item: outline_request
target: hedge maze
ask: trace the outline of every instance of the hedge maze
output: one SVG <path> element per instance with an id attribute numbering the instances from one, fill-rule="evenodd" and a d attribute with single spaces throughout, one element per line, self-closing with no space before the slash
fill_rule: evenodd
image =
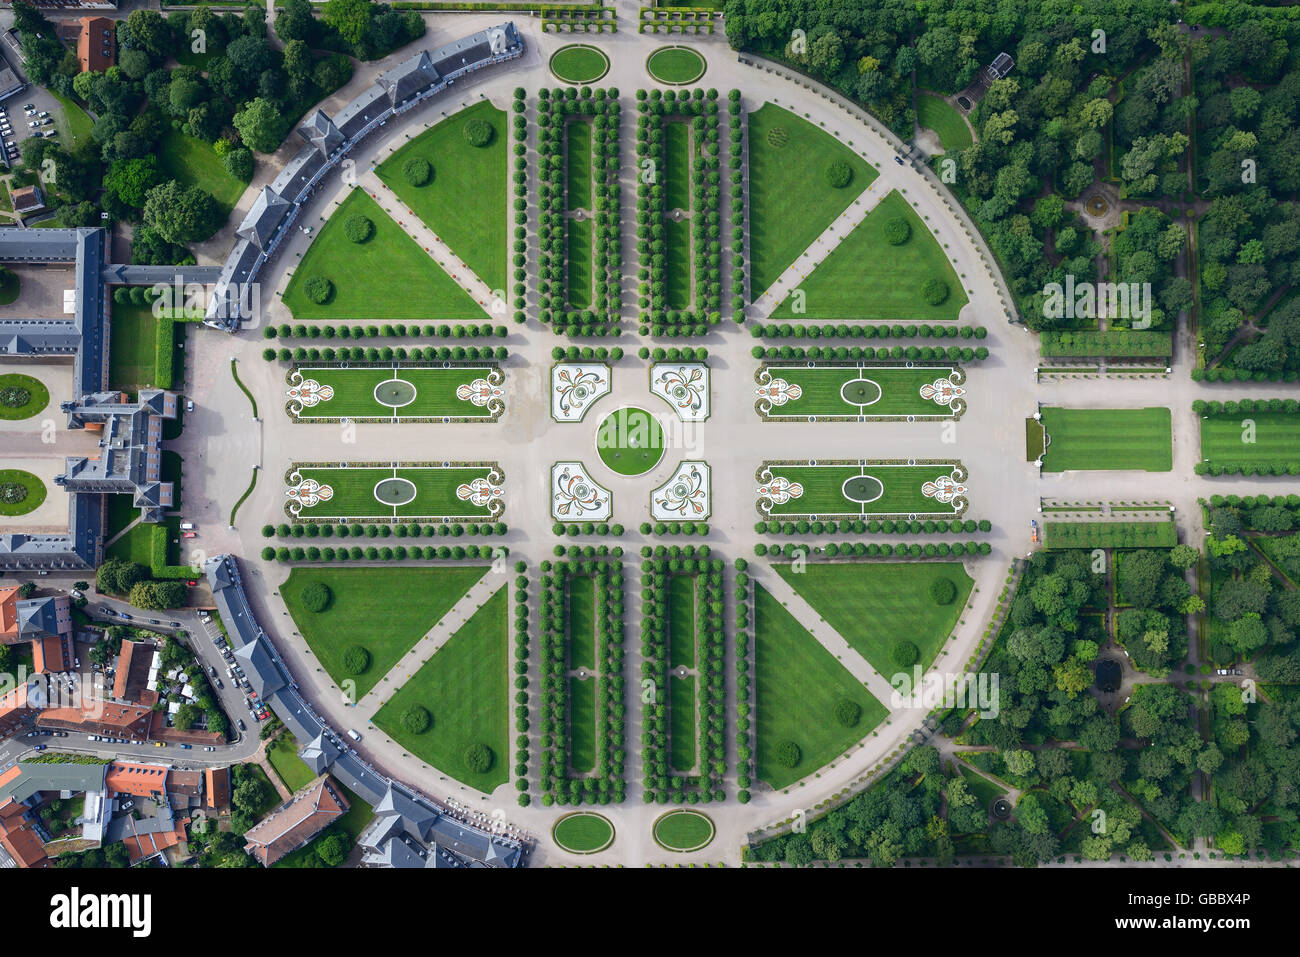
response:
<path id="1" fill-rule="evenodd" d="M 543 804 L 621 803 L 625 796 L 624 767 L 624 697 L 622 616 L 624 611 L 622 562 L 603 558 L 568 561 L 543 562 L 540 596 L 540 686 L 539 731 L 541 742 L 540 782 Z"/>
<path id="2" fill-rule="evenodd" d="M 638 90 L 637 154 L 640 171 L 637 208 L 638 252 L 641 264 L 638 273 L 638 304 L 642 334 L 677 336 L 707 334 L 708 326 L 721 320 L 721 256 L 719 138 L 717 90 L 689 92 Z"/>
<path id="3" fill-rule="evenodd" d="M 620 237 L 619 140 L 620 107 L 617 90 L 570 88 L 540 91 L 538 105 L 539 237 L 539 300 L 541 321 L 570 334 L 607 336 L 617 325 L 621 304 L 622 261 Z"/>
<path id="4" fill-rule="evenodd" d="M 642 561 L 641 582 L 643 609 L 642 636 L 642 668 L 644 799 L 647 803 L 724 801 L 726 696 L 723 672 L 723 626 L 722 559 L 708 560 L 708 546 L 658 547 L 653 556 Z"/>

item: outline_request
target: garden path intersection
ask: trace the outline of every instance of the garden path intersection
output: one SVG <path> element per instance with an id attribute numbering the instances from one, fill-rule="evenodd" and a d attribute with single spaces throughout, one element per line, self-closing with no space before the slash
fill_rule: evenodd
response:
<path id="1" fill-rule="evenodd" d="M 545 65 L 572 37 L 542 33 L 532 19 L 520 18 L 526 53 L 511 65 L 461 79 L 452 91 L 389 123 L 355 151 L 356 186 L 330 175 L 297 220 L 319 228 L 353 187 L 363 189 L 488 312 L 480 320 L 508 324 L 504 374 L 504 410 L 496 422 L 294 422 L 286 413 L 286 365 L 262 360 L 262 329 L 248 325 L 229 342 L 207 331 L 190 352 L 189 391 L 198 408 L 177 446 L 185 452 L 187 508 L 204 528 L 204 549 L 241 556 L 254 610 L 308 699 L 335 728 L 361 730 L 360 753 L 386 773 L 439 798 L 453 796 L 485 814 L 499 811 L 539 839 L 532 864 L 737 863 L 748 834 L 863 785 L 865 775 L 907 743 L 926 713 L 898 708 L 844 756 L 782 791 L 755 785 L 748 805 L 736 801 L 734 717 L 728 719 L 727 801 L 701 806 L 718 828 L 712 844 L 696 853 L 672 853 L 653 842 L 651 825 L 668 807 L 641 803 L 641 707 L 629 689 L 626 705 L 627 800 L 593 808 L 612 822 L 617 836 L 610 848 L 592 855 L 569 854 L 548 840 L 553 823 L 574 807 L 543 807 L 537 795 L 539 735 L 530 732 L 532 805 L 520 808 L 510 781 L 486 797 L 422 763 L 370 722 L 378 708 L 498 589 L 511 586 L 516 560 L 527 560 L 534 630 L 539 563 L 554 557 L 552 464 L 577 461 L 613 499 L 613 517 L 628 530 L 621 538 L 567 537 L 563 544 L 622 546 L 627 580 L 623 622 L 627 686 L 634 689 L 641 673 L 639 551 L 644 544 L 705 544 L 728 564 L 725 592 L 732 591 L 733 559 L 747 558 L 752 580 L 766 589 L 886 707 L 891 684 L 755 553 L 755 544 L 773 540 L 754 531 L 756 472 L 763 461 L 934 460 L 962 463 L 968 476 L 970 518 L 991 521 L 990 554 L 963 562 L 976 585 L 933 666 L 943 672 L 964 669 L 994 614 L 1010 562 L 1029 553 L 1029 522 L 1038 518 L 1040 499 L 1170 502 L 1184 542 L 1202 540 L 1199 497 L 1281 490 L 1286 479 L 1210 479 L 1193 474 L 1201 453 L 1192 400 L 1259 394 L 1258 386 L 1195 384 L 1189 374 L 1195 345 L 1183 334 L 1170 376 L 1084 382 L 1038 378 L 1037 338 L 1005 320 L 996 276 L 931 179 L 910 164 L 899 165 L 892 145 L 813 90 L 738 61 L 721 36 L 690 40 L 708 62 L 699 86 L 718 89 L 725 131 L 728 90 L 740 88 L 746 112 L 773 101 L 818 125 L 855 151 L 880 174 L 745 312 L 748 321 L 763 321 L 892 190 L 903 194 L 947 255 L 967 296 L 958 324 L 987 326 L 988 359 L 963 364 L 966 409 L 958 421 L 764 422 L 755 411 L 755 338 L 728 317 L 703 338 L 653 340 L 636 336 L 636 89 L 656 87 L 644 68 L 647 55 L 666 41 L 631 31 L 582 38 L 610 55 L 610 72 L 597 85 L 620 90 L 624 275 L 622 335 L 589 344 L 622 347 L 629 355 L 609 365 L 608 386 L 580 422 L 558 420 L 551 411 L 551 349 L 570 341 L 537 322 L 536 276 L 530 276 L 526 325 L 491 309 L 497 294 L 380 182 L 374 168 L 423 129 L 485 98 L 508 113 L 516 86 L 527 90 L 530 225 L 536 225 L 536 90 L 559 85 Z M 510 558 L 481 580 L 354 706 L 326 673 L 296 629 L 279 590 L 291 565 L 261 562 L 262 524 L 284 522 L 285 474 L 294 462 L 493 462 L 500 468 L 505 537 L 469 541 L 508 546 Z M 1173 470 L 1169 472 L 1040 472 L 1024 455 L 1025 422 L 1041 405 L 1080 408 L 1169 407 L 1173 415 Z M 709 416 L 704 422 L 682 422 L 668 402 L 650 392 L 650 364 L 634 354 L 640 344 L 708 348 Z M 636 528 L 649 519 L 651 497 L 687 459 L 710 466 L 708 537 L 643 537 Z M 645 409 L 664 427 L 666 452 L 656 465 L 640 475 L 620 475 L 603 463 L 594 446 L 601 419 L 623 406 Z M 262 277 L 265 323 L 295 322 L 280 295 L 313 238 L 296 231 Z M 230 528 L 230 510 L 255 465 L 264 472 Z M 257 401 L 258 419 L 231 379 L 231 360 Z M 455 29 L 467 32 L 499 23 L 499 17 L 464 16 Z M 876 535 L 874 543 L 926 542 L 926 536 Z M 734 660 L 727 651 L 728 703 L 734 702 Z M 811 545 L 844 540 L 842 536 L 791 537 Z M 540 694 L 535 672 L 528 689 L 534 710 Z M 529 268 L 537 262 L 536 235 L 530 235 Z M 730 598 L 724 620 L 735 622 Z"/>

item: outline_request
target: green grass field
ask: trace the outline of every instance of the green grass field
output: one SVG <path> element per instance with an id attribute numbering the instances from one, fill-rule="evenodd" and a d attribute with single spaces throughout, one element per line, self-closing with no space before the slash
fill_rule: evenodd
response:
<path id="1" fill-rule="evenodd" d="M 1234 415 L 1217 415 L 1201 420 L 1201 442 L 1202 456 L 1214 462 L 1239 464 L 1257 464 L 1288 463 L 1300 461 L 1300 416 L 1274 412 L 1253 412 Z M 1248 433 L 1243 423 L 1247 419 L 1255 423 L 1253 444 L 1242 440 Z"/>
<path id="2" fill-rule="evenodd" d="M 610 414 L 601 421 L 596 438 L 597 452 L 602 462 L 614 472 L 626 476 L 643 474 L 656 466 L 665 455 L 665 440 L 662 427 L 654 416 L 642 409 L 626 406 Z"/>
<path id="3" fill-rule="evenodd" d="M 566 815 L 556 822 L 552 830 L 552 837 L 556 844 L 573 853 L 593 853 L 605 849 L 614 840 L 614 828 L 606 817 L 592 812 L 579 812 Z"/>
<path id="4" fill-rule="evenodd" d="M 568 679 L 570 716 L 569 723 L 570 765 L 574 772 L 588 772 L 596 767 L 596 691 L 597 679 L 590 677 L 584 680 L 575 676 Z"/>
<path id="5" fill-rule="evenodd" d="M 794 574 L 790 564 L 773 564 L 774 570 L 837 632 L 885 678 L 903 669 L 891 657 L 892 642 L 902 639 L 913 642 L 920 651 L 919 664 L 928 669 L 956 625 L 974 583 L 960 562 L 852 562 L 848 563 L 809 563 L 802 573 Z M 937 605 L 928 592 L 933 582 L 944 577 L 956 586 L 956 598 L 948 605 Z"/>
<path id="6" fill-rule="evenodd" d="M 930 322 L 955 320 L 968 300 L 960 280 L 939 242 L 901 194 L 891 191 L 800 285 L 807 307 L 802 315 L 793 312 L 793 293 L 771 314 L 773 319 L 801 318 L 847 320 L 851 319 Z M 896 218 L 903 218 L 911 227 L 910 239 L 898 246 L 889 245 L 883 234 L 887 223 Z M 921 285 L 931 278 L 941 280 L 947 285 L 948 297 L 937 305 L 930 305 L 921 297 Z"/>
<path id="7" fill-rule="evenodd" d="M 934 131 L 939 137 L 945 151 L 950 152 L 963 150 L 971 146 L 973 141 L 970 130 L 962 116 L 956 110 L 940 97 L 932 94 L 920 93 L 917 98 L 917 122 L 921 126 Z"/>
<path id="8" fill-rule="evenodd" d="M 768 591 L 756 584 L 755 595 L 756 770 L 757 776 L 779 790 L 818 770 L 857 742 L 886 717 L 887 711 Z M 833 716 L 835 705 L 846 698 L 858 704 L 862 712 L 856 727 L 844 728 Z M 779 744 L 792 740 L 800 750 L 800 761 L 791 769 L 775 759 Z"/>
<path id="9" fill-rule="evenodd" d="M 156 380 L 156 333 L 159 320 L 152 314 L 151 307 L 144 305 L 111 303 L 110 308 L 110 334 L 109 383 L 112 388 L 135 393 L 139 388 L 151 386 Z"/>
<path id="10" fill-rule="evenodd" d="M 582 44 L 572 44 L 556 51 L 550 58 L 549 67 L 552 73 L 560 80 L 574 84 L 592 83 L 604 76 L 610 66 L 609 58 L 604 52 L 593 46 Z"/>
<path id="11" fill-rule="evenodd" d="M 15 516 L 26 514 L 36 510 L 46 499 L 48 491 L 44 482 L 37 476 L 24 470 L 12 469 L 0 469 L 0 485 L 11 484 L 21 485 L 27 490 L 24 500 L 14 503 L 0 502 L 0 515 Z"/>
<path id="12" fill-rule="evenodd" d="M 832 366 L 809 368 L 805 365 L 768 366 L 771 379 L 780 378 L 800 388 L 801 394 L 798 399 L 789 399 L 782 405 L 773 405 L 765 415 L 771 419 L 818 417 L 895 416 L 953 416 L 953 408 L 922 397 L 920 390 L 940 379 L 947 380 L 954 366 L 916 368 L 860 366 L 856 367 Z"/>
<path id="13" fill-rule="evenodd" d="M 669 690 L 668 715 L 670 751 L 669 760 L 672 771 L 688 774 L 694 767 L 696 762 L 696 715 L 695 710 L 697 681 L 693 674 L 683 678 L 669 677 Z"/>
<path id="14" fill-rule="evenodd" d="M 697 850 L 706 846 L 711 842 L 715 833 L 715 828 L 710 818 L 700 812 L 684 808 L 671 811 L 657 819 L 653 827 L 653 835 L 656 841 L 671 850 L 686 851 Z"/>
<path id="15" fill-rule="evenodd" d="M 1172 467 L 1172 436 L 1171 413 L 1168 408 L 1151 407 L 1142 409 L 1111 410 L 1042 408 L 1042 424 L 1049 438 L 1043 468 L 1047 473 L 1074 470 L 1121 470 L 1170 471 Z"/>
<path id="16" fill-rule="evenodd" d="M 356 681 L 357 700 L 364 696 L 450 609 L 488 571 L 488 565 L 445 567 L 381 567 L 350 569 L 295 567 L 279 591 L 300 633 L 332 679 L 339 683 L 349 679 Z M 332 600 L 323 612 L 309 612 L 302 604 L 301 595 L 308 586 L 320 581 L 332 591 Z M 368 649 L 372 662 L 361 675 L 349 675 L 343 665 L 344 653 L 355 644 Z"/>
<path id="17" fill-rule="evenodd" d="M 509 679 L 508 670 L 507 587 L 500 587 L 375 715 L 374 723 L 412 753 L 439 770 L 487 794 L 509 779 Z M 425 707 L 433 716 L 431 727 L 417 735 L 405 730 L 400 717 L 413 704 Z M 465 762 L 465 750 L 476 743 L 486 743 L 495 757 L 487 772 L 473 772 Z"/>
<path id="18" fill-rule="evenodd" d="M 29 418 L 38 414 L 46 408 L 50 399 L 48 388 L 41 380 L 21 373 L 0 374 L 0 391 L 11 388 L 26 390 L 29 395 L 28 400 L 20 406 L 12 407 L 0 404 L 0 419 L 9 420 L 19 420 Z"/>
<path id="19" fill-rule="evenodd" d="M 694 668 L 696 662 L 695 577 L 691 575 L 674 575 L 669 578 L 668 587 L 669 618 L 668 639 L 669 646 L 668 653 L 670 670 L 680 667 Z"/>
<path id="20" fill-rule="evenodd" d="M 848 147 L 809 121 L 770 103 L 748 115 L 750 167 L 750 233 L 753 295 L 757 299 L 870 184 L 879 174 Z M 825 180 L 825 168 L 834 160 L 844 160 L 853 170 L 853 179 L 845 188 L 832 188 Z"/>
<path id="21" fill-rule="evenodd" d="M 298 265 L 284 293 L 284 302 L 296 319 L 437 320 L 483 320 L 486 311 L 368 195 L 360 189 L 354 189 L 325 224 Z M 371 220 L 376 230 L 369 240 L 360 244 L 349 241 L 343 233 L 343 224 L 350 215 L 361 215 Z M 305 294 L 306 280 L 315 275 L 329 279 L 334 285 L 333 297 L 323 304 L 313 303 Z"/>
<path id="22" fill-rule="evenodd" d="M 703 57 L 688 47 L 673 46 L 658 49 L 647 58 L 646 68 L 652 77 L 662 83 L 676 85 L 694 83 L 704 74 L 706 67 Z"/>
<path id="23" fill-rule="evenodd" d="M 589 308 L 593 300 L 593 220 L 569 218 L 565 221 L 566 245 L 566 299 L 568 308 L 577 310 Z"/>
<path id="24" fill-rule="evenodd" d="M 55 127 L 61 135 L 62 146 L 70 152 L 76 148 L 92 142 L 92 130 L 94 121 L 87 112 L 71 99 L 60 94 L 51 92 L 63 109 L 54 114 Z"/>
<path id="25" fill-rule="evenodd" d="M 689 211 L 691 207 L 691 171 L 692 159 L 690 126 L 684 119 L 664 121 L 664 194 L 666 210 L 680 209 Z"/>
<path id="26" fill-rule="evenodd" d="M 565 126 L 566 176 L 566 201 L 568 211 L 580 209 L 589 210 L 593 209 L 592 128 L 590 123 L 580 117 L 568 121 Z"/>
<path id="27" fill-rule="evenodd" d="M 376 169 L 380 179 L 456 253 L 469 268 L 492 289 L 507 288 L 507 115 L 485 99 L 442 121 L 406 144 Z M 429 162 L 435 172 L 431 181 L 422 187 L 412 186 L 402 174 L 402 165 L 410 156 L 421 156 Z M 477 118 L 493 126 L 493 139 L 484 147 L 473 147 L 464 139 L 464 125 Z"/>
<path id="28" fill-rule="evenodd" d="M 776 465 L 768 466 L 774 475 L 788 479 L 802 487 L 802 494 L 782 504 L 773 504 L 769 513 L 776 517 L 789 517 L 814 514 L 822 517 L 868 515 L 953 515 L 955 507 L 924 495 L 922 486 L 952 472 L 953 464 L 907 465 L 882 465 L 869 463 L 864 466 L 828 464 L 814 466 Z M 844 495 L 844 482 L 861 475 L 873 476 L 883 487 L 878 497 L 868 502 L 853 501 Z"/>
<path id="29" fill-rule="evenodd" d="M 226 170 L 222 159 L 209 144 L 174 130 L 164 136 L 158 150 L 158 168 L 166 178 L 173 178 L 186 186 L 198 186 L 213 195 L 224 214 L 228 216 L 248 185 L 232 176 Z"/>
<path id="30" fill-rule="evenodd" d="M 693 298 L 691 245 L 692 241 L 691 221 L 687 219 L 677 221 L 665 220 L 666 263 L 665 268 L 665 301 L 668 309 L 685 309 L 690 307 Z"/>
<path id="31" fill-rule="evenodd" d="M 584 668 L 590 671 L 595 671 L 595 647 L 596 641 L 595 626 L 595 588 L 593 578 L 583 575 L 568 576 L 569 602 L 567 617 L 569 651 L 568 668 L 573 669 Z"/>
<path id="32" fill-rule="evenodd" d="M 339 518 L 366 519 L 385 519 L 402 518 L 428 521 L 446 517 L 472 519 L 490 517 L 493 513 L 488 505 L 479 506 L 458 497 L 457 488 L 488 475 L 491 469 L 486 466 L 453 466 L 449 468 L 401 466 L 396 468 L 363 466 L 320 468 L 303 467 L 298 470 L 303 479 L 312 479 L 332 489 L 332 497 L 313 506 L 301 508 L 302 519 L 315 520 Z M 379 482 L 392 478 L 405 479 L 414 485 L 415 498 L 403 505 L 385 505 L 375 497 L 375 487 Z"/>
<path id="33" fill-rule="evenodd" d="M 479 406 L 457 396 L 458 387 L 486 377 L 491 371 L 490 367 L 420 368 L 391 366 L 382 368 L 299 367 L 300 376 L 333 388 L 334 396 L 313 406 L 305 406 L 294 416 L 301 419 L 345 417 L 360 420 L 377 419 L 385 421 L 425 417 L 495 418 L 488 405 Z M 409 403 L 395 406 L 383 404 L 376 395 L 376 386 L 395 379 L 402 380 L 415 390 L 414 397 Z"/>
<path id="34" fill-rule="evenodd" d="M 289 789 L 295 792 L 310 783 L 316 776 L 313 772 L 301 759 L 298 754 L 300 744 L 291 733 L 286 732 L 278 736 L 267 748 L 267 759 Z"/>

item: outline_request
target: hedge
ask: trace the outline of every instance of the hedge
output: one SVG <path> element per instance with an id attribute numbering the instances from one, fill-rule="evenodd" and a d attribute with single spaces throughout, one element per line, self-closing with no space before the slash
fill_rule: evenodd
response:
<path id="1" fill-rule="evenodd" d="M 261 554 L 265 561 L 294 562 L 346 562 L 367 561 L 372 562 L 495 559 L 509 554 L 507 546 L 410 546 L 401 545 L 393 546 L 312 546 L 264 547 Z"/>
<path id="2" fill-rule="evenodd" d="M 150 531 L 150 564 L 152 576 L 156 579 L 178 580 L 195 578 L 200 574 L 199 570 L 189 565 L 168 565 L 167 560 L 168 537 L 171 531 L 166 524 L 154 524 Z"/>
<path id="3" fill-rule="evenodd" d="M 173 388 L 174 378 L 175 332 L 173 319 L 164 316 L 159 318 L 156 324 L 155 341 L 155 386 L 160 389 L 169 390 Z"/>
<path id="4" fill-rule="evenodd" d="M 1049 522 L 1044 522 L 1044 547 L 1048 549 L 1137 547 L 1152 548 L 1171 548 L 1178 544 L 1176 526 L 1172 521 L 1128 522 Z"/>
<path id="5" fill-rule="evenodd" d="M 1166 358 L 1172 357 L 1172 333 L 1167 331 L 1115 329 L 1103 331 L 1092 330 L 1072 331 L 1045 331 L 1040 334 L 1040 352 L 1043 357 Z"/>
<path id="6" fill-rule="evenodd" d="M 986 555 L 991 554 L 991 545 L 986 542 L 969 541 L 946 543 L 901 543 L 896 545 L 858 542 L 831 543 L 824 546 L 807 546 L 803 544 L 788 542 L 782 545 L 758 543 L 755 547 L 755 554 L 794 558 L 802 555 L 808 558 L 883 558 L 920 559 Z"/>

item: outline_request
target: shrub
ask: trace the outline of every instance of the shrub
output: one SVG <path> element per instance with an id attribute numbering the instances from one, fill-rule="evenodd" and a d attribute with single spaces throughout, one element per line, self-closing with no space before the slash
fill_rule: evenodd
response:
<path id="1" fill-rule="evenodd" d="M 922 297 L 929 305 L 938 305 L 945 301 L 950 293 L 945 281 L 936 278 L 932 278 L 925 281 L 921 288 Z"/>
<path id="2" fill-rule="evenodd" d="M 850 699 L 843 699 L 835 705 L 834 716 L 837 722 L 845 727 L 852 727 L 857 724 L 861 713 L 861 706 Z"/>
<path id="3" fill-rule="evenodd" d="M 254 168 L 254 159 L 252 151 L 246 148 L 234 150 L 225 154 L 222 158 L 222 162 L 225 169 L 231 176 L 241 182 L 246 183 L 251 181 Z"/>
<path id="4" fill-rule="evenodd" d="M 367 649 L 358 645 L 353 645 L 346 650 L 343 657 L 343 667 L 346 672 L 353 675 L 359 675 L 365 672 L 370 665 L 371 657 Z"/>
<path id="5" fill-rule="evenodd" d="M 432 724 L 432 717 L 429 711 L 421 705 L 413 704 L 402 713 L 400 720 L 402 727 L 411 734 L 421 734 L 428 730 Z"/>
<path id="6" fill-rule="evenodd" d="M 907 220 L 901 217 L 895 217 L 885 224 L 883 233 L 887 242 L 892 245 L 900 245 L 904 243 L 910 238 L 911 228 Z"/>
<path id="7" fill-rule="evenodd" d="M 825 179 L 830 186 L 837 189 L 845 187 L 850 183 L 853 173 L 851 168 L 844 160 L 834 160 L 825 169 Z"/>
<path id="8" fill-rule="evenodd" d="M 409 157 L 402 166 L 402 173 L 407 182 L 414 186 L 421 187 L 432 181 L 433 177 L 433 169 L 428 161 L 420 157 Z"/>
<path id="9" fill-rule="evenodd" d="M 312 276 L 305 282 L 304 291 L 308 299 L 317 304 L 323 304 L 329 301 L 333 296 L 334 286 L 330 279 L 320 276 Z"/>
<path id="10" fill-rule="evenodd" d="M 493 128 L 487 121 L 476 118 L 466 123 L 463 132 L 465 139 L 472 147 L 486 147 L 493 137 Z"/>
<path id="11" fill-rule="evenodd" d="M 355 214 L 348 217 L 344 223 L 344 233 L 347 239 L 354 243 L 363 243 L 370 239 L 375 231 L 374 223 L 368 218 L 362 215 Z"/>
<path id="12" fill-rule="evenodd" d="M 929 589 L 930 598 L 938 605 L 950 605 L 955 599 L 957 591 L 956 585 L 949 579 L 945 577 L 934 579 Z"/>
<path id="13" fill-rule="evenodd" d="M 897 666 L 907 668 L 917 663 L 919 659 L 919 648 L 912 642 L 905 639 L 898 639 L 891 645 L 891 657 Z"/>
<path id="14" fill-rule="evenodd" d="M 467 767 L 472 773 L 481 774 L 487 772 L 492 766 L 494 759 L 494 754 L 489 746 L 481 742 L 470 745 L 465 751 L 464 760 Z"/>
<path id="15" fill-rule="evenodd" d="M 788 133 L 786 129 L 782 127 L 773 127 L 767 133 L 766 138 L 768 145 L 775 149 L 780 149 L 784 147 L 788 141 Z"/>
<path id="16" fill-rule="evenodd" d="M 793 768 L 798 764 L 801 758 L 801 751 L 796 743 L 788 739 L 779 743 L 775 750 L 775 758 L 780 765 L 787 768 Z"/>
<path id="17" fill-rule="evenodd" d="M 309 611 L 319 613 L 325 611 L 332 599 L 332 592 L 328 585 L 321 582 L 309 584 L 302 592 L 301 601 L 304 607 Z"/>
<path id="18" fill-rule="evenodd" d="M 0 390 L 0 404 L 12 408 L 20 408 L 28 404 L 32 397 L 30 390 L 20 386 L 11 386 Z"/>

